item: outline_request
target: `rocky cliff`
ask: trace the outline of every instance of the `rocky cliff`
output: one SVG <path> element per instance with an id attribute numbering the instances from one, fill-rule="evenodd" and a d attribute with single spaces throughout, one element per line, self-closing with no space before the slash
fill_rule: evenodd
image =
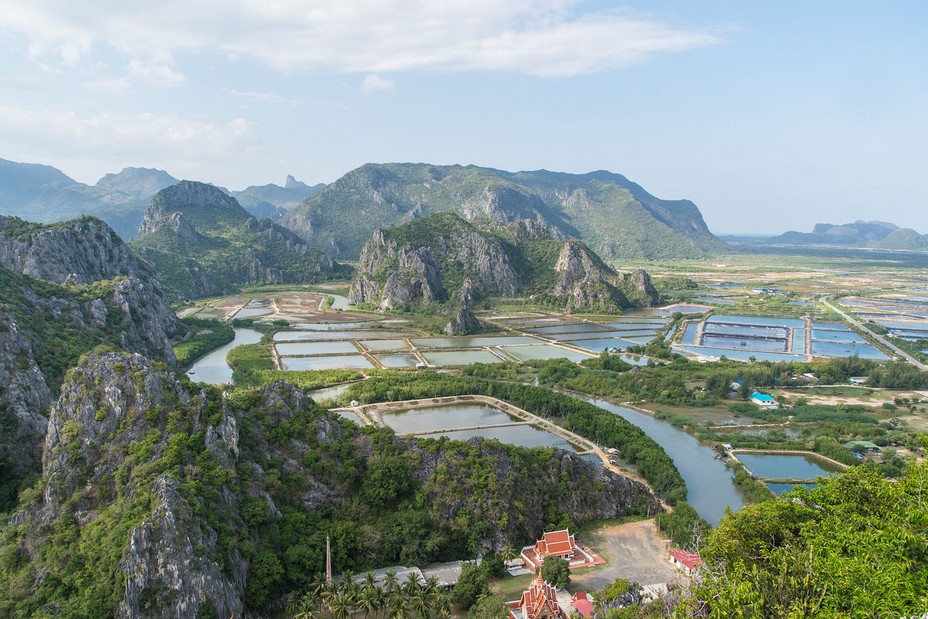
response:
<path id="1" fill-rule="evenodd" d="M 451 213 L 424 217 L 393 229 L 375 231 L 364 247 L 349 295 L 350 302 L 375 304 L 382 310 L 417 304 L 450 303 L 450 314 L 455 314 L 458 307 L 468 308 L 474 300 L 491 296 L 534 295 L 539 301 L 551 304 L 570 312 L 618 312 L 629 307 L 654 305 L 659 299 L 646 273 L 618 274 L 581 242 L 555 240 L 537 222 L 517 222 L 500 231 L 490 232 L 482 230 Z M 457 315 L 449 324 L 448 332 L 465 332 L 475 324 Z"/>
<path id="2" fill-rule="evenodd" d="M 159 192 L 151 201 L 132 247 L 141 256 L 153 264 L 164 283 L 169 298 L 191 298 L 233 292 L 247 284 L 292 283 L 309 283 L 344 274 L 345 269 L 320 252 L 313 249 L 294 233 L 265 219 L 259 220 L 251 216 L 235 199 L 214 186 L 196 182 L 183 181 Z"/>
<path id="3" fill-rule="evenodd" d="M 13 558 L 0 573 L 0 614 L 19 617 L 47 611 L 66 616 L 87 614 L 90 609 L 101 616 L 181 618 L 263 616 L 289 591 L 302 591 L 323 571 L 326 535 L 332 537 L 334 570 L 469 557 L 505 545 L 518 546 L 565 518 L 577 523 L 661 509 L 644 486 L 558 450 L 529 450 L 476 439 L 468 443 L 402 440 L 383 429 L 364 430 L 322 409 L 294 386 L 280 382 L 261 391 L 220 392 L 211 387 L 178 381 L 168 369 L 131 353 L 94 353 L 71 372 L 51 413 L 40 484 L 25 493 L 17 512 L 0 533 L 0 556 Z"/>
<path id="4" fill-rule="evenodd" d="M 91 217 L 55 225 L 32 224 L 19 219 L 0 217 L 0 345 L 0 468 L 6 469 L 5 481 L 20 480 L 38 469 L 38 449 L 45 436 L 48 408 L 57 393 L 66 370 L 78 360 L 79 356 L 102 344 L 135 351 L 169 363 L 175 362 L 170 340 L 180 327 L 176 317 L 162 298 L 160 286 L 149 266 L 137 260 L 129 249 L 105 223 Z M 17 485 L 12 484 L 3 486 L 12 493 Z M 16 496 L 0 497 L 1 504 Z"/>

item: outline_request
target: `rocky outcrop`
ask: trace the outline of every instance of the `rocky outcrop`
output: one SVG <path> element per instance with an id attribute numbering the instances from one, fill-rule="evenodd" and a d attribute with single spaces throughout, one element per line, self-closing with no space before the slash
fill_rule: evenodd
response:
<path id="1" fill-rule="evenodd" d="M 148 265 L 136 259 L 123 241 L 103 222 L 90 217 L 54 225 L 35 224 L 16 219 L 0 217 L 0 279 L 4 293 L 0 299 L 0 417 L 0 461 L 6 462 L 12 477 L 23 477 L 38 469 L 39 447 L 45 438 L 48 409 L 69 364 L 97 345 L 103 344 L 139 352 L 170 364 L 175 361 L 170 339 L 180 327 L 176 317 L 163 299 L 160 285 Z"/>
<path id="2" fill-rule="evenodd" d="M 394 229 L 375 231 L 364 247 L 349 295 L 349 302 L 375 304 L 381 309 L 397 308 L 411 303 L 432 304 L 448 301 L 450 319 L 445 332 L 467 333 L 477 328 L 473 314 L 459 310 L 471 307 L 474 301 L 489 296 L 535 295 L 539 300 L 560 305 L 568 312 L 614 313 L 633 306 L 651 306 L 659 299 L 646 274 L 619 275 L 581 242 L 553 240 L 544 226 L 530 220 L 521 220 L 505 228 L 505 233 L 484 231 L 450 213 L 427 216 Z"/>
<path id="3" fill-rule="evenodd" d="M 203 216 L 211 216 L 220 218 L 229 217 L 235 219 L 244 220 L 250 217 L 235 199 L 213 185 L 186 180 L 160 190 L 152 199 L 143 217 L 143 221 L 138 231 L 139 236 L 151 233 L 159 229 L 161 220 L 173 213 L 195 214 L 197 219 Z"/>
<path id="4" fill-rule="evenodd" d="M 480 330 L 480 326 L 479 322 L 471 311 L 464 305 L 445 326 L 444 331 L 447 335 L 454 336 L 471 334 Z"/>
<path id="5" fill-rule="evenodd" d="M 647 273 L 639 269 L 630 274 L 618 274 L 585 246 L 579 243 L 568 241 L 563 246 L 554 267 L 557 274 L 557 281 L 552 290 L 552 294 L 567 299 L 567 312 L 596 312 L 607 313 L 616 312 L 631 306 L 652 306 L 658 303 L 659 295 L 651 284 Z"/>
<path id="6" fill-rule="evenodd" d="M 87 284 L 97 281 L 126 276 L 146 280 L 154 277 L 150 267 L 137 260 L 130 249 L 107 224 L 97 218 L 87 217 L 59 224 L 45 225 L 28 222 L 19 219 L 0 216 L 0 265 L 14 272 L 62 284 L 67 283 Z"/>
<path id="7" fill-rule="evenodd" d="M 37 447 L 44 436 L 47 423 L 46 412 L 54 397 L 45 377 L 36 361 L 31 338 L 22 332 L 12 312 L 0 306 L 0 420 L 0 461 L 7 467 L 7 476 L 21 477 L 37 469 L 38 455 Z"/>
<path id="8" fill-rule="evenodd" d="M 345 270 L 327 256 L 313 249 L 294 233 L 268 220 L 254 218 L 232 197 L 216 187 L 199 182 L 183 181 L 157 193 L 145 213 L 138 237 L 131 243 L 136 252 L 151 263 L 160 275 L 170 298 L 192 298 L 233 292 L 246 284 L 310 283 L 334 276 Z"/>

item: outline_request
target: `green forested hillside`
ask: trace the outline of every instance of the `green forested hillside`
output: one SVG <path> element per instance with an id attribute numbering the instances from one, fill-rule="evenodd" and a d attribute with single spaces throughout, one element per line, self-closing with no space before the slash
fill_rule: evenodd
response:
<path id="1" fill-rule="evenodd" d="M 488 220 L 504 224 L 523 219 L 542 222 L 559 236 L 583 240 L 597 253 L 607 258 L 634 259 L 700 258 L 725 249 L 725 245 L 709 232 L 699 211 L 692 202 L 659 200 L 622 176 L 603 171 L 579 175 L 540 171 L 514 173 L 474 166 L 437 166 L 425 164 L 368 164 L 353 171 L 306 200 L 303 205 L 287 214 L 281 221 L 319 249 L 351 258 L 358 256 L 363 243 L 374 229 L 394 226 L 431 213 L 454 212 L 471 221 Z"/>
<path id="2" fill-rule="evenodd" d="M 256 220 L 232 198 L 213 186 L 185 181 L 161 191 L 157 194 L 146 212 L 139 236 L 130 243 L 134 252 L 153 264 L 169 298 L 193 298 L 236 291 L 243 285 L 267 283 L 310 283 L 350 273 L 323 253 L 311 248 L 289 231 L 266 220 Z"/>
<path id="3" fill-rule="evenodd" d="M 724 518 L 709 536 L 701 555 L 707 562 L 699 579 L 678 610 L 678 616 L 768 618 L 898 617 L 921 616 L 928 602 L 928 504 L 923 497 L 928 479 L 928 464 L 912 462 L 902 478 L 890 482 L 864 467 L 853 468 L 838 477 L 822 480 L 818 488 L 791 492 L 777 500 L 752 505 Z"/>

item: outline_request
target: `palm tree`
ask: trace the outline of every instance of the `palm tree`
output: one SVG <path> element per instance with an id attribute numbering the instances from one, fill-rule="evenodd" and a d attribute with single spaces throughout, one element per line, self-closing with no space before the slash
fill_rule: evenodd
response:
<path id="1" fill-rule="evenodd" d="M 417 615 L 422 619 L 428 619 L 430 608 L 429 598 L 423 589 L 419 589 L 411 596 L 411 611 Z"/>
<path id="2" fill-rule="evenodd" d="M 363 612 L 367 616 L 380 609 L 381 602 L 379 590 L 375 586 L 367 587 L 365 586 L 358 599 L 358 609 Z"/>
<path id="3" fill-rule="evenodd" d="M 441 583 L 437 576 L 433 575 L 426 579 L 424 587 L 426 594 L 431 594 L 439 588 Z"/>
<path id="4" fill-rule="evenodd" d="M 319 607 L 318 600 L 311 592 L 308 592 L 301 596 L 294 598 L 292 606 L 288 606 L 293 619 L 319 619 L 322 615 Z"/>
<path id="5" fill-rule="evenodd" d="M 324 575 L 319 573 L 313 580 L 310 586 L 309 591 L 314 594 L 317 598 L 321 598 L 327 587 L 328 583 Z"/>
<path id="6" fill-rule="evenodd" d="M 432 600 L 430 600 L 434 616 L 442 618 L 450 618 L 452 615 L 452 604 L 450 596 L 446 591 L 436 590 L 433 594 Z"/>
<path id="7" fill-rule="evenodd" d="M 410 597 L 421 590 L 417 574 L 414 572 L 409 572 L 406 577 L 405 581 L 402 586 L 402 591 Z"/>
<path id="8" fill-rule="evenodd" d="M 397 591 L 399 588 L 398 580 L 396 572 L 392 570 L 390 570 L 385 573 L 384 578 L 384 589 L 386 593 L 391 594 Z"/>
<path id="9" fill-rule="evenodd" d="M 516 551 L 512 546 L 507 544 L 508 545 L 504 545 L 500 552 L 502 559 L 507 563 L 512 560 L 516 557 Z"/>
<path id="10" fill-rule="evenodd" d="M 352 611 L 355 605 L 349 592 L 341 591 L 334 595 L 328 604 L 328 607 L 333 619 L 351 619 Z"/>

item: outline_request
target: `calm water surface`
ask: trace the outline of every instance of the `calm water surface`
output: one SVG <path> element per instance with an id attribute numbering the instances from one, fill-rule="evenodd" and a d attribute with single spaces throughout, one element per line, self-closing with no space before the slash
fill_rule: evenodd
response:
<path id="1" fill-rule="evenodd" d="M 715 525 L 729 506 L 736 511 L 744 506 L 744 499 L 733 483 L 730 472 L 721 461 L 715 459 L 713 450 L 685 432 L 647 414 L 594 398 L 582 397 L 587 401 L 624 418 L 640 428 L 663 448 L 673 460 L 687 485 L 688 491 L 688 501 L 704 519 Z"/>
<path id="2" fill-rule="evenodd" d="M 838 469 L 825 462 L 808 456 L 792 454 L 762 454 L 740 453 L 736 455 L 749 471 L 759 478 L 804 479 L 813 479 L 820 476 L 826 476 Z"/>
<path id="3" fill-rule="evenodd" d="M 224 384 L 232 382 L 232 370 L 226 361 L 226 357 L 229 351 L 238 346 L 246 344 L 254 344 L 260 342 L 262 334 L 256 330 L 244 328 L 236 328 L 234 340 L 202 357 L 187 371 L 187 375 L 191 380 L 213 384 Z"/>

